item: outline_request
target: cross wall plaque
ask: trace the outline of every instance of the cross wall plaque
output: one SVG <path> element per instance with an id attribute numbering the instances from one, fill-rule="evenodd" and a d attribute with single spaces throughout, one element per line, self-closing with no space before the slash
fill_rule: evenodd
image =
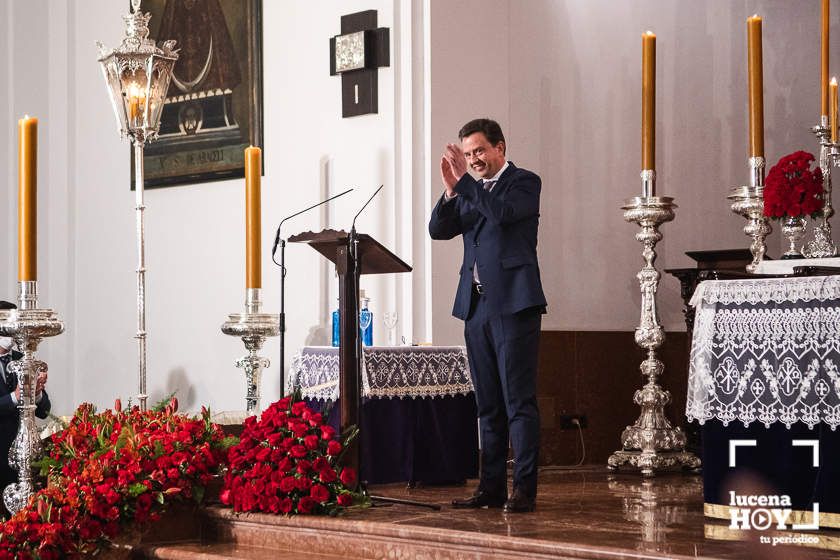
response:
<path id="1" fill-rule="evenodd" d="M 378 112 L 378 68 L 390 66 L 389 35 L 389 28 L 377 28 L 377 10 L 369 10 L 341 16 L 341 34 L 330 38 L 330 75 L 340 74 L 342 78 L 342 117 L 349 117 Z"/>

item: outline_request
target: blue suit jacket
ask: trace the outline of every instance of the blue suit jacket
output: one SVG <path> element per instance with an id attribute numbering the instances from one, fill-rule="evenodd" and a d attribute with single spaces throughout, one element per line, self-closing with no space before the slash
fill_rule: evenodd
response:
<path id="1" fill-rule="evenodd" d="M 489 309 L 497 310 L 498 314 L 512 314 L 531 307 L 545 307 L 546 302 L 541 283 L 536 251 L 541 183 L 540 176 L 510 164 L 490 193 L 484 189 L 482 183 L 466 173 L 455 186 L 458 196 L 448 201 L 442 196 L 433 210 L 429 224 L 431 239 L 446 240 L 462 234 L 464 245 L 464 256 L 453 311 L 455 317 L 466 320 L 469 314 L 472 294 L 473 267 L 477 262 L 479 278 L 485 290 Z"/>

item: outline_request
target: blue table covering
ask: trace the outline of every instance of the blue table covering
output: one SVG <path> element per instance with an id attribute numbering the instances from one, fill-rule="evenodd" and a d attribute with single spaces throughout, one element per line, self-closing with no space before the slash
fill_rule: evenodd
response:
<path id="1" fill-rule="evenodd" d="M 821 277 L 706 281 L 699 286 L 691 302 L 696 308 L 688 384 L 686 416 L 702 424 L 704 493 L 708 514 L 716 506 L 727 506 L 737 477 L 748 476 L 771 493 L 790 496 L 794 511 L 810 512 L 818 505 L 820 526 L 840 527 L 840 430 L 840 309 L 840 276 Z M 747 440 L 747 444 L 737 443 L 737 451 L 731 451 L 734 440 Z"/>
<path id="2" fill-rule="evenodd" d="M 411 483 L 440 484 L 459 483 L 478 474 L 478 457 L 477 414 L 465 349 L 461 347 L 370 347 L 364 349 L 363 372 L 363 400 L 360 412 L 360 427 L 363 432 L 361 454 L 361 478 L 372 484 L 406 481 Z M 338 401 L 338 347 L 306 347 L 293 357 L 291 377 L 313 409 L 328 413 L 328 422 L 335 427 L 340 425 Z"/>

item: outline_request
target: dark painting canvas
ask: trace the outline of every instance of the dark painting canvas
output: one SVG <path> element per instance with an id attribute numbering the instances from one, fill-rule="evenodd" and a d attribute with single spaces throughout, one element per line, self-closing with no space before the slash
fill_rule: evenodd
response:
<path id="1" fill-rule="evenodd" d="M 162 116 L 159 138 L 145 147 L 145 166 L 146 188 L 187 184 L 244 176 L 244 149 L 250 145 L 262 146 L 262 68 L 261 64 L 262 0 L 144 0 L 141 9 L 152 14 L 150 26 L 151 37 L 158 41 L 174 39 L 180 56 L 175 65 Z"/>

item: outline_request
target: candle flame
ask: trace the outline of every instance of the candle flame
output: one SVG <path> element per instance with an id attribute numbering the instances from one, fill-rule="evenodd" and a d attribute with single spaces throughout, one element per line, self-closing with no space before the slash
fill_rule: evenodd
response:
<path id="1" fill-rule="evenodd" d="M 835 86 L 838 85 L 838 82 L 836 77 L 832 77 L 830 84 Z"/>
<path id="2" fill-rule="evenodd" d="M 648 30 L 649 31 L 646 31 L 644 35 L 648 36 L 652 36 L 655 37 L 655 35 L 652 31 Z"/>

